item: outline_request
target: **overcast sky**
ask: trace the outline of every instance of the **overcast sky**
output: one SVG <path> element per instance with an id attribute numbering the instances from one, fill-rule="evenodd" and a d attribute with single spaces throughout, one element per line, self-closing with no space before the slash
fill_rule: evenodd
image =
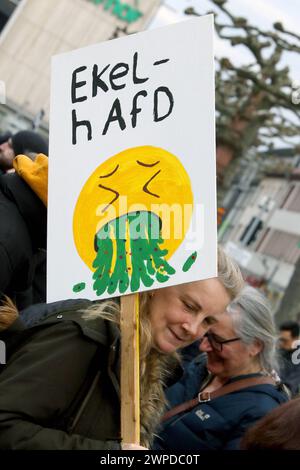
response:
<path id="1" fill-rule="evenodd" d="M 300 0 L 228 0 L 228 7 L 234 14 L 248 18 L 250 22 L 264 29 L 270 29 L 274 22 L 279 21 L 283 23 L 286 29 L 290 30 L 299 34 L 300 16 Z M 195 10 L 202 14 L 214 9 L 219 10 L 208 0 L 166 0 L 162 3 L 167 7 L 162 7 L 159 11 L 156 17 L 150 26 L 152 28 L 166 25 L 184 19 L 183 10 L 190 6 L 194 6 Z M 243 46 L 232 47 L 227 41 L 223 41 L 216 37 L 215 48 L 217 57 L 225 56 L 228 57 L 237 65 L 249 61 L 249 56 Z M 300 55 L 293 53 L 287 53 L 284 62 L 290 66 L 292 78 L 300 82 Z"/>

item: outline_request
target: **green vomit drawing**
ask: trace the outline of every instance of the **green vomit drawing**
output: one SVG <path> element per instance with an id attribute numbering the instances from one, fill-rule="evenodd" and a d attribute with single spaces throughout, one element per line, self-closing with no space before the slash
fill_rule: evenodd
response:
<path id="1" fill-rule="evenodd" d="M 93 264 L 95 271 L 93 275 L 93 288 L 98 296 L 106 292 L 111 295 L 118 290 L 121 294 L 125 293 L 129 288 L 132 293 L 138 291 L 141 286 L 150 288 L 155 281 L 163 283 L 169 280 L 171 275 L 175 274 L 175 269 L 165 260 L 168 250 L 159 248 L 163 241 L 161 234 L 161 221 L 156 214 L 144 211 L 137 211 L 122 216 L 105 224 L 98 232 L 95 237 L 95 249 L 97 254 Z"/>
<path id="2" fill-rule="evenodd" d="M 86 283 L 84 282 L 80 282 L 82 283 L 78 283 L 73 286 L 73 292 L 78 293 L 85 289 L 86 285 Z"/>
<path id="3" fill-rule="evenodd" d="M 184 264 L 182 268 L 183 272 L 187 272 L 195 262 L 197 257 L 197 252 L 194 252 L 193 254 L 188 257 Z"/>

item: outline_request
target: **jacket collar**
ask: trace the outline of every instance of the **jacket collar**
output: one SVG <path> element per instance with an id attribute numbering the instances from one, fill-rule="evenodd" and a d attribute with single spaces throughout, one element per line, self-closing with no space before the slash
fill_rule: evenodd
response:
<path id="1" fill-rule="evenodd" d="M 78 325 L 85 336 L 102 345 L 108 347 L 113 346 L 115 342 L 119 341 L 120 337 L 120 331 L 118 325 L 108 320 L 98 317 L 89 319 L 83 318 L 83 311 L 91 302 L 82 303 L 82 308 L 74 311 L 73 304 L 70 310 L 67 308 L 55 312 L 46 319 L 42 324 L 51 324 L 63 321 L 70 320 L 74 322 Z"/>

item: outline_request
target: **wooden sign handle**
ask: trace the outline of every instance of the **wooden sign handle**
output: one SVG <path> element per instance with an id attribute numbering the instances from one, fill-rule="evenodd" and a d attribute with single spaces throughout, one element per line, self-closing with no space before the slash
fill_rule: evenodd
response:
<path id="1" fill-rule="evenodd" d="M 140 392 L 139 369 L 139 294 L 131 294 L 126 296 L 121 297 L 121 316 L 120 320 L 121 338 L 121 434 L 123 443 L 131 443 L 140 444 Z"/>

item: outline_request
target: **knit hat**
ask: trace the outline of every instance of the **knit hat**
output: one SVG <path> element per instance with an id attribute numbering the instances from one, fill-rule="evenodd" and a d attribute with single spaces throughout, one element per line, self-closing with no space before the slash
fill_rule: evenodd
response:
<path id="1" fill-rule="evenodd" d="M 12 147 L 16 156 L 20 154 L 24 154 L 33 152 L 36 153 L 42 153 L 48 156 L 48 145 L 44 138 L 37 133 L 33 131 L 20 131 L 11 137 L 12 143 Z"/>

